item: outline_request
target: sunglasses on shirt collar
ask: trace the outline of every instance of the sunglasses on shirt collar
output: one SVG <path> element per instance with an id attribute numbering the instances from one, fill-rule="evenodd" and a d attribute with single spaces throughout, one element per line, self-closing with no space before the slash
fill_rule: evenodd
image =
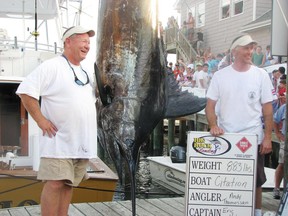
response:
<path id="1" fill-rule="evenodd" d="M 80 66 L 81 70 L 85 73 L 87 80 L 84 84 L 80 79 L 79 81 L 78 76 L 77 78 L 76 74 L 73 68 L 65 55 L 62 55 L 62 58 L 63 56 L 66 60 L 68 64 L 72 70 L 74 75 L 74 80 L 77 85 L 83 86 L 89 83 L 89 78 L 87 72 L 84 70 L 83 69 L 81 66 L 80 64 Z"/>

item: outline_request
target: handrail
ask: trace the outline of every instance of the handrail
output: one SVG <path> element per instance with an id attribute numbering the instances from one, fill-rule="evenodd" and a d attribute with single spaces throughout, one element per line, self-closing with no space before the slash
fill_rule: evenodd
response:
<path id="1" fill-rule="evenodd" d="M 15 36 L 15 38 L 14 40 L 6 39 L 0 39 L 0 51 L 2 47 L 2 51 L 19 49 L 24 50 L 28 49 L 29 50 L 35 50 L 35 42 L 20 41 L 19 42 Z M 41 43 L 38 43 L 38 51 L 41 51 L 52 52 L 56 54 L 59 53 L 61 53 L 63 49 L 62 47 L 57 47 L 57 43 L 54 43 L 54 45 L 45 44 Z M 42 47 L 44 48 L 41 48 Z"/>
<path id="2" fill-rule="evenodd" d="M 177 27 L 173 27 L 165 29 L 165 35 L 164 39 L 165 37 L 164 43 L 166 44 L 173 43 L 177 41 L 177 37 L 178 29 Z"/>
<path id="3" fill-rule="evenodd" d="M 179 27 L 172 27 L 170 28 L 165 29 L 165 33 L 164 42 L 166 45 L 166 46 L 174 43 L 178 52 L 179 52 L 182 54 L 185 61 L 189 61 L 198 54 L 196 52 L 192 45 L 182 31 L 177 28 Z"/>
<path id="4" fill-rule="evenodd" d="M 185 54 L 187 59 L 185 60 L 190 61 L 191 59 L 191 58 L 196 56 L 197 54 L 193 47 L 192 46 L 190 42 L 185 35 L 184 35 L 182 31 L 179 31 L 178 36 L 179 40 L 178 38 L 178 46 L 183 50 Z"/>

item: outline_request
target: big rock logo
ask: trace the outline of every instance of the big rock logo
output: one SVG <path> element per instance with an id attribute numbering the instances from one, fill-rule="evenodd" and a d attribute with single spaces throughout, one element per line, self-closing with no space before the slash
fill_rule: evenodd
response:
<path id="1" fill-rule="evenodd" d="M 243 154 L 244 153 L 253 145 L 247 140 L 248 139 L 244 137 L 237 143 L 236 144 L 236 145 L 240 150 Z"/>
<path id="2" fill-rule="evenodd" d="M 207 136 L 205 136 L 194 138 L 192 145 L 192 148 L 197 152 L 204 155 L 211 156 L 217 156 L 222 155 L 231 150 L 231 144 L 229 141 L 222 137 L 216 137 L 209 135 Z"/>

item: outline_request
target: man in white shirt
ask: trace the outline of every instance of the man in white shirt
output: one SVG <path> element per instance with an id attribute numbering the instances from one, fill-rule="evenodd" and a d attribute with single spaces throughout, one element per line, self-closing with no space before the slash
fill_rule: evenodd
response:
<path id="1" fill-rule="evenodd" d="M 204 62 L 202 70 L 198 73 L 196 81 L 198 88 L 205 89 L 209 88 L 208 87 L 209 80 L 208 75 L 208 70 L 209 66 L 206 62 L 205 64 Z"/>
<path id="2" fill-rule="evenodd" d="M 271 141 L 273 124 L 273 110 L 272 106 L 273 96 L 273 87 L 267 72 L 262 69 L 252 65 L 251 58 L 253 51 L 253 46 L 257 43 L 248 35 L 244 35 L 236 38 L 232 43 L 231 51 L 234 58 L 234 63 L 222 69 L 215 73 L 208 89 L 207 95 L 206 116 L 210 129 L 210 133 L 215 136 L 223 135 L 225 132 L 242 133 L 252 133 L 257 135 L 258 148 L 256 189 L 255 216 L 261 216 L 262 198 L 262 190 L 261 186 L 265 183 L 266 179 L 264 171 L 264 155 L 270 153 L 272 149 Z M 215 108 L 217 101 L 221 101 L 217 106 L 217 114 L 216 116 Z M 263 132 L 262 116 L 264 120 L 264 130 Z"/>
<path id="3" fill-rule="evenodd" d="M 196 66 L 196 71 L 194 73 L 192 82 L 192 86 L 198 88 L 199 86 L 199 81 L 198 76 L 202 69 L 202 63 L 197 63 Z"/>
<path id="4" fill-rule="evenodd" d="M 41 215 L 44 216 L 68 215 L 68 210 L 72 195 L 73 190 L 72 186 L 77 186 L 84 178 L 86 174 L 86 168 L 90 158 L 95 158 L 97 154 L 97 134 L 95 98 L 92 74 L 89 74 L 81 67 L 80 62 L 84 60 L 90 48 L 90 37 L 94 36 L 95 32 L 79 26 L 68 28 L 63 34 L 64 50 L 63 54 L 52 59 L 45 61 L 30 74 L 27 77 L 19 86 L 16 93 L 20 96 L 25 107 L 36 122 L 42 131 L 40 138 L 40 165 L 37 178 L 41 180 L 45 181 L 41 196 Z M 41 96 L 41 106 L 40 108 L 39 100 Z"/>

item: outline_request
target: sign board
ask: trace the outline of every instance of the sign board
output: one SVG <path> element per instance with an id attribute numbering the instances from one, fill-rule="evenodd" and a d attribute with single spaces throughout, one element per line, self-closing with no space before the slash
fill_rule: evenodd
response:
<path id="1" fill-rule="evenodd" d="M 186 205 L 185 216 L 201 215 L 242 216 L 253 216 L 255 207 L 256 178 L 257 154 L 258 145 L 256 135 L 248 134 L 244 134 L 226 133 L 222 136 L 216 137 L 207 132 L 188 132 L 186 171 L 186 176 L 185 199 Z"/>
<path id="2" fill-rule="evenodd" d="M 283 192 L 283 195 L 280 202 L 277 212 L 276 216 L 287 216 L 288 214 L 288 190 L 287 192 L 288 188 L 288 184 L 286 184 L 286 186 Z"/>

